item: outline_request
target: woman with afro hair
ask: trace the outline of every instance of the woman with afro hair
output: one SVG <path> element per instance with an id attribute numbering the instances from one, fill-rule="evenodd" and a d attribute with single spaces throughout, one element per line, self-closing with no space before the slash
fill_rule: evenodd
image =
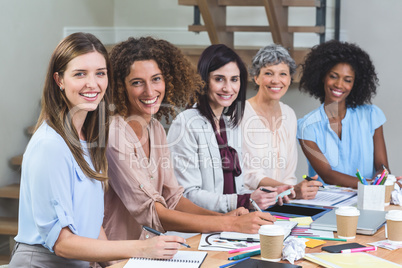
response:
<path id="1" fill-rule="evenodd" d="M 171 231 L 208 233 L 206 232 L 231 231 L 256 233 L 261 225 L 276 221 L 268 212 L 249 213 L 245 208 L 238 208 L 225 215 L 199 207 L 183 196 L 183 187 L 179 185 L 175 176 L 163 126 L 158 120 L 163 115 L 166 120 L 175 115 L 175 110 L 187 105 L 204 84 L 200 77 L 179 49 L 167 41 L 148 37 L 131 38 L 116 45 L 111 51 L 110 58 L 113 71 L 112 91 L 115 113 L 111 121 L 109 136 L 109 142 L 106 153 L 109 165 L 110 186 L 105 195 L 105 207 L 104 228 L 110 240 L 143 239 L 153 235 L 142 229 L 144 225 L 162 232 Z"/>
<path id="2" fill-rule="evenodd" d="M 300 82 L 299 89 L 320 100 L 322 105 L 302 118 L 298 120 L 298 128 L 297 135 L 302 149 L 308 160 L 309 176 L 319 174 L 319 179 L 328 184 L 357 188 L 358 180 L 356 173 L 358 169 L 364 178 L 371 179 L 388 167 L 387 155 L 382 126 L 386 120 L 384 113 L 376 106 L 371 104 L 372 97 L 376 94 L 376 88 L 378 84 L 378 79 L 372 62 L 368 54 L 355 44 L 331 40 L 314 47 L 306 57 Z"/>

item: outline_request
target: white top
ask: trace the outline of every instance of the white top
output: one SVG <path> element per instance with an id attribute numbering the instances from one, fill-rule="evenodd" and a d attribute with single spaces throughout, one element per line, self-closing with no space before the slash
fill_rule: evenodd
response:
<path id="1" fill-rule="evenodd" d="M 293 109 L 287 105 L 280 102 L 280 106 L 282 113 L 281 124 L 273 133 L 268 126 L 268 121 L 257 114 L 247 100 L 242 122 L 243 136 L 243 142 L 242 146 L 243 156 L 243 170 L 245 186 L 252 190 L 256 189 L 263 178 L 267 177 L 286 184 L 295 185 L 297 181 L 295 174 L 297 163 L 297 144 L 296 140 L 297 126 L 297 119 Z"/>

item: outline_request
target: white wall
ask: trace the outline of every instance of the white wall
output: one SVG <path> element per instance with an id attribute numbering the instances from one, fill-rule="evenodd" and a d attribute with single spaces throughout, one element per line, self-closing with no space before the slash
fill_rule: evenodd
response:
<path id="1" fill-rule="evenodd" d="M 358 44 L 369 53 L 373 60 L 378 74 L 380 85 L 373 103 L 380 107 L 384 112 L 387 118 L 384 128 L 386 145 L 387 145 L 389 163 L 392 173 L 402 176 L 402 169 L 400 151 L 402 148 L 402 139 L 400 138 L 402 131 L 402 108 L 401 104 L 402 96 L 402 84 L 400 80 L 402 69 L 402 18 L 401 14 L 402 8 L 402 1 L 398 0 L 384 0 L 380 1 L 372 0 L 349 0 L 347 1 L 342 1 L 341 26 L 346 33 L 346 41 L 352 42 Z"/>
<path id="2" fill-rule="evenodd" d="M 26 127 L 35 124 L 40 110 L 39 106 L 44 79 L 48 61 L 53 50 L 63 36 L 63 26 L 113 26 L 114 6 L 114 0 L 15 0 L 11 1 L 5 0 L 0 0 L 0 32 L 1 36 L 0 47 L 0 90 L 1 94 L 0 103 L 0 110 L 2 125 L 0 129 L 0 186 L 19 181 L 20 173 L 9 166 L 9 161 L 14 155 L 22 154 L 29 138 L 25 134 Z"/>
<path id="3" fill-rule="evenodd" d="M 2 97 L 0 101 L 0 111 L 3 116 L 0 132 L 0 185 L 18 181 L 19 173 L 8 166 L 9 159 L 15 155 L 22 153 L 28 141 L 28 137 L 24 133 L 26 127 L 32 125 L 37 119 L 44 75 L 51 52 L 62 37 L 65 29 L 86 30 L 97 32 L 96 29 L 104 30 L 114 36 L 114 41 L 120 41 L 131 35 L 144 35 L 151 34 L 177 44 L 209 44 L 206 33 L 196 34 L 187 32 L 187 26 L 193 22 L 193 7 L 179 6 L 176 0 L 148 0 L 144 1 L 122 0 L 0 0 L 0 31 L 2 35 L 0 43 L 0 76 Z M 389 121 L 385 125 L 385 134 L 391 168 L 394 174 L 402 174 L 402 167 L 398 165 L 398 155 L 402 141 L 398 138 L 401 110 L 398 100 L 401 100 L 400 84 L 398 80 L 402 59 L 400 47 L 402 40 L 401 28 L 402 18 L 399 13 L 402 8 L 402 0 L 349 0 L 342 1 L 341 16 L 341 30 L 343 40 L 357 43 L 369 52 L 376 65 L 380 80 L 380 86 L 374 102 L 384 111 Z M 246 9 L 233 7 L 228 10 L 228 24 L 243 24 L 253 23 L 259 26 L 267 22 L 263 11 L 255 7 Z M 317 101 L 292 89 L 286 94 L 283 101 L 293 107 L 299 118 L 319 105 Z M 313 25 L 315 21 L 312 9 L 301 9 L 291 8 L 289 21 L 290 25 Z M 251 38 L 236 34 L 235 41 L 238 46 L 249 40 L 261 46 L 271 42 L 268 35 L 263 36 L 255 35 Z M 333 26 L 334 0 L 328 0 L 327 22 L 329 39 L 333 36 Z M 295 37 L 295 44 L 299 46 L 304 44 L 313 45 L 318 42 L 317 36 L 300 34 Z M 298 178 L 306 172 L 306 163 L 303 154 L 299 150 Z"/>

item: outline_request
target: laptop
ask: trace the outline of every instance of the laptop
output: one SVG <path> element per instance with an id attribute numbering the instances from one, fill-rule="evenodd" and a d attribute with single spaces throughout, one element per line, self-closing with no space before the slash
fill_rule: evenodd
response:
<path id="1" fill-rule="evenodd" d="M 385 217 L 386 211 L 362 210 L 360 210 L 360 215 L 358 219 L 357 231 L 356 232 L 357 234 L 370 235 L 374 235 L 382 226 L 386 221 Z M 333 210 L 325 214 L 313 222 L 310 227 L 313 229 L 329 231 L 337 231 L 335 208 Z"/>

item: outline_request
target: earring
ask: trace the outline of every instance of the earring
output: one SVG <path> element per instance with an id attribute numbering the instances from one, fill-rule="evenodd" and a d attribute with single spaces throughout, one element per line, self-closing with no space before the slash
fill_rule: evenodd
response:
<path id="1" fill-rule="evenodd" d="M 63 89 L 60 85 L 60 90 L 63 91 Z"/>

